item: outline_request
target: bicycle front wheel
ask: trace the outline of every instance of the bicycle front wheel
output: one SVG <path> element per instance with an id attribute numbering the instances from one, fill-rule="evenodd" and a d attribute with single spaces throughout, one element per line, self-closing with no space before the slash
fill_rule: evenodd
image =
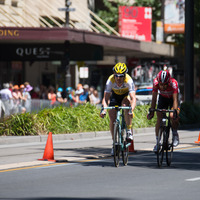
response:
<path id="1" fill-rule="evenodd" d="M 173 136 L 172 131 L 170 128 L 167 132 L 166 137 L 168 138 L 167 141 L 166 147 L 167 145 L 166 154 L 166 161 L 168 166 L 172 165 L 171 164 L 172 159 L 173 155 Z"/>
<path id="2" fill-rule="evenodd" d="M 127 143 L 126 139 L 122 138 L 123 148 L 122 152 L 122 156 L 123 164 L 126 166 L 128 163 L 129 147 L 126 147 L 128 143 Z M 121 135 L 126 136 L 126 130 L 124 129 L 122 130 L 123 134 Z"/>
<path id="3" fill-rule="evenodd" d="M 157 145 L 157 163 L 160 168 L 162 165 L 164 154 L 164 143 L 165 145 L 164 136 L 164 132 L 162 128 L 160 128 L 159 131 Z"/>
<path id="4" fill-rule="evenodd" d="M 119 138 L 119 124 L 117 123 L 115 123 L 114 128 L 114 135 L 113 142 L 114 158 L 114 163 L 117 168 L 119 166 L 120 154 L 120 147 L 121 149 Z"/>

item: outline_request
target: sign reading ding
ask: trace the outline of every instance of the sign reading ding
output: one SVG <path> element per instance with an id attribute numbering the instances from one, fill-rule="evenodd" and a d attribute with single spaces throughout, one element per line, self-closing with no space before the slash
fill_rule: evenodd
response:
<path id="1" fill-rule="evenodd" d="M 152 13 L 152 9 L 149 7 L 134 7 L 120 6 L 119 9 L 119 22 L 118 20 L 119 28 L 119 32 L 121 36 L 137 40 L 144 41 L 151 41 L 151 33 Z"/>

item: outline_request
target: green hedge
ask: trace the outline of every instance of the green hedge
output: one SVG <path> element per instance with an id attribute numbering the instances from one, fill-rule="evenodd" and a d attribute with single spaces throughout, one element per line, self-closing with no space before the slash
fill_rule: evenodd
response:
<path id="1" fill-rule="evenodd" d="M 27 135 L 42 135 L 51 132 L 54 134 L 75 133 L 79 132 L 102 131 L 109 130 L 109 120 L 108 113 L 104 119 L 100 118 L 99 113 L 100 113 L 100 109 L 88 103 L 89 104 L 84 105 L 80 105 L 76 107 L 65 107 L 61 106 L 50 109 L 45 109 L 36 114 L 32 113 L 33 114 L 28 113 L 15 115 L 11 115 L 10 117 L 3 119 L 0 124 L 0 135 L 18 135 L 22 136 Z M 181 106 L 180 120 L 180 124 L 189 124 L 200 123 L 200 105 L 196 104 L 186 104 L 186 103 Z M 134 112 L 135 116 L 133 120 L 133 127 L 136 128 L 152 127 L 155 126 L 156 119 L 156 115 L 152 120 L 147 120 L 146 117 L 148 112 L 149 106 L 145 105 L 146 106 L 137 106 Z"/>

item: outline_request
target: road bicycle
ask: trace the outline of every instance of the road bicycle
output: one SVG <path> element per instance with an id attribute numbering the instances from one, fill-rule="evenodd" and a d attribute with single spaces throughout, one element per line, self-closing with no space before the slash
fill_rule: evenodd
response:
<path id="1" fill-rule="evenodd" d="M 151 109 L 150 107 L 149 112 L 154 112 L 154 111 L 163 113 L 162 114 L 162 118 L 159 129 L 157 144 L 157 152 L 155 152 L 157 156 L 157 164 L 160 168 L 162 165 L 164 154 L 165 151 L 166 153 L 166 161 L 168 166 L 170 166 L 172 161 L 173 153 L 173 139 L 172 128 L 170 120 L 170 115 L 169 117 L 170 112 L 176 113 L 175 114 L 176 117 L 177 115 L 177 114 L 175 110 L 159 109 Z"/>
<path id="2" fill-rule="evenodd" d="M 122 156 L 123 164 L 126 166 L 128 162 L 129 148 L 130 144 L 131 146 L 131 141 L 127 140 L 127 129 L 124 116 L 124 110 L 129 110 L 129 113 L 132 113 L 132 108 L 130 107 L 123 106 L 119 106 L 115 105 L 117 106 L 111 106 L 102 108 L 102 110 L 105 109 L 115 109 L 117 113 L 116 114 L 116 118 L 114 124 L 114 132 L 113 143 L 114 159 L 114 163 L 117 168 L 119 165 L 120 157 L 120 153 Z"/>

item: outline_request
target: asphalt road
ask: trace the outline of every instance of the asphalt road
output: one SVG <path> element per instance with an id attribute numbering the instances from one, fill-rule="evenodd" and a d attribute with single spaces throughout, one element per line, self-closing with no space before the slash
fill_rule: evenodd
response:
<path id="1" fill-rule="evenodd" d="M 181 144 L 175 149 L 172 166 L 168 168 L 164 161 L 162 169 L 157 167 L 156 156 L 152 151 L 155 141 L 153 130 L 146 131 L 135 134 L 134 139 L 134 147 L 137 152 L 130 155 L 128 166 L 121 165 L 116 169 L 113 164 L 113 159 L 110 155 L 111 141 L 110 136 L 102 135 L 102 137 L 77 139 L 73 140 L 64 140 L 54 141 L 54 157 L 58 162 L 39 161 L 36 159 L 42 158 L 46 142 L 34 143 L 0 144 L 0 199 L 26 199 L 31 200 L 58 199 L 62 200 L 75 199 L 131 199 L 135 200 L 152 199 L 178 199 L 185 200 L 198 198 L 200 194 L 199 188 L 200 178 L 199 169 L 200 171 L 200 145 L 194 143 L 198 138 L 199 134 L 199 130 L 179 131 Z"/>

